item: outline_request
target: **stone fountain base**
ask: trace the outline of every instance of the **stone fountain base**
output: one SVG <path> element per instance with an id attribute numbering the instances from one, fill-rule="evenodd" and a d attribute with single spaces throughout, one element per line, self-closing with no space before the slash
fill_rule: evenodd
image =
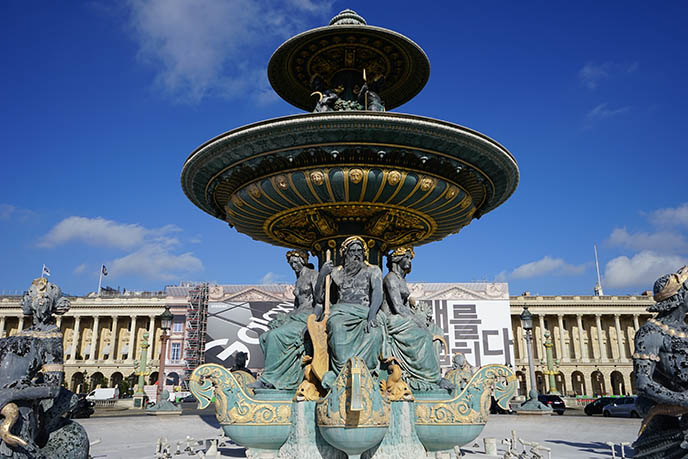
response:
<path id="1" fill-rule="evenodd" d="M 316 424 L 316 402 L 311 401 L 293 402 L 292 409 L 292 426 L 286 441 L 279 450 L 248 448 L 246 452 L 248 459 L 347 459 L 347 454 L 328 444 L 323 438 Z M 391 403 L 390 425 L 381 443 L 365 452 L 360 456 L 365 459 L 416 459 L 430 457 L 441 457 L 452 458 L 456 457 L 453 449 L 445 451 L 427 453 L 416 433 L 415 426 L 415 409 L 414 402 L 400 401 Z"/>

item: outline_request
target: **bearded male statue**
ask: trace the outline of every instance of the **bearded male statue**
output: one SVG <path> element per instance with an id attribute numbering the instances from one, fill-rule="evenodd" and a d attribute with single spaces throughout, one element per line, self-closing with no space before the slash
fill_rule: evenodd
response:
<path id="1" fill-rule="evenodd" d="M 382 275 L 379 267 L 367 263 L 368 248 L 364 240 L 358 236 L 351 236 L 342 243 L 340 250 L 342 265 L 335 267 L 331 261 L 325 262 L 320 269 L 315 290 L 316 301 L 324 304 L 325 294 L 324 287 L 326 276 L 331 274 L 333 304 L 326 324 L 331 371 L 337 376 L 348 359 L 355 356 L 362 358 L 373 375 L 378 373 L 383 340 L 383 331 L 378 322 L 378 315 L 383 298 Z"/>

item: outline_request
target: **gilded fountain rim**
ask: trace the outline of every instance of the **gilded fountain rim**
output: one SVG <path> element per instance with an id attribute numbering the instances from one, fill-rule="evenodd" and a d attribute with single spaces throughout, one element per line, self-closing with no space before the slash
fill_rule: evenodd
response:
<path id="1" fill-rule="evenodd" d="M 231 130 L 212 138 L 195 149 L 185 161 L 180 178 L 183 190 L 189 199 L 198 207 L 217 218 L 224 219 L 224 210 L 217 207 L 209 193 L 209 187 L 224 173 L 239 165 L 258 158 L 317 147 L 373 147 L 406 149 L 434 155 L 472 168 L 492 186 L 493 195 L 481 210 L 483 214 L 494 209 L 508 199 L 515 190 L 519 180 L 519 171 L 515 158 L 505 147 L 482 133 L 457 124 L 422 116 L 389 112 L 329 112 L 300 114 L 260 121 Z M 380 134 L 398 135 L 400 142 L 396 143 L 373 141 Z M 343 142 L 332 134 L 345 129 L 349 136 Z M 422 146 L 424 141 L 441 142 L 441 147 L 427 148 Z M 386 164 L 361 164 L 372 168 Z M 439 175 L 437 171 L 427 170 L 423 172 Z M 261 147 L 266 143 L 270 139 L 270 148 Z M 303 138 L 303 144 L 293 143 Z M 318 138 L 307 139 L 307 134 Z M 230 160 L 228 152 L 234 155 Z"/>

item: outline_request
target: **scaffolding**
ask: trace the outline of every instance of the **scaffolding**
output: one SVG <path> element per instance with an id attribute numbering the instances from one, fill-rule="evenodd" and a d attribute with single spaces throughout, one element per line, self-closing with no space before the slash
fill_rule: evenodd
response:
<path id="1" fill-rule="evenodd" d="M 204 363 L 206 333 L 208 302 L 208 283 L 203 283 L 189 287 L 188 302 L 186 317 L 184 357 L 185 363 L 185 382 L 188 388 L 188 382 L 192 372 L 195 368 Z"/>

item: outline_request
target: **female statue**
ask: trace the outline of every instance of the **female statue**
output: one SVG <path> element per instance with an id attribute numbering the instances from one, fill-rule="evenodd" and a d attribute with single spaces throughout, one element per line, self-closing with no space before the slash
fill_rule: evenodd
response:
<path id="1" fill-rule="evenodd" d="M 317 273 L 308 262 L 308 253 L 302 250 L 294 250 L 287 252 L 286 257 L 297 278 L 294 290 L 294 311 L 278 317 L 269 324 L 271 329 L 260 336 L 260 344 L 265 356 L 265 368 L 258 380 L 249 386 L 255 388 L 272 388 L 290 390 L 295 390 L 303 379 L 302 359 L 305 353 L 304 344 L 304 333 L 308 316 L 314 313 L 319 316 L 319 309 L 314 308 L 314 290 L 317 277 Z"/>
<path id="2" fill-rule="evenodd" d="M 688 328 L 685 319 L 688 308 L 688 267 L 684 266 L 676 273 L 662 276 L 654 283 L 653 298 L 657 303 L 647 309 L 658 314 L 647 322 L 638 331 L 635 336 L 634 369 L 638 398 L 637 405 L 645 416 L 639 437 L 634 444 L 636 458 L 682 458 L 688 456 Z"/>
<path id="3" fill-rule="evenodd" d="M 89 441 L 84 429 L 78 424 L 66 419 L 61 416 L 77 404 L 77 398 L 72 393 L 61 387 L 64 378 L 62 333 L 55 323 L 53 314 L 62 314 L 68 310 L 70 303 L 62 294 L 58 286 L 41 277 L 34 280 L 22 301 L 23 314 L 33 316 L 33 325 L 15 335 L 0 340 L 0 414 L 5 418 L 0 427 L 0 458 L 87 458 L 89 454 Z"/>
<path id="4" fill-rule="evenodd" d="M 387 255 L 389 272 L 383 279 L 384 299 L 382 308 L 386 315 L 386 325 L 385 342 L 383 350 L 384 357 L 389 358 L 393 357 L 401 367 L 407 383 L 412 389 L 424 391 L 439 388 L 452 389 L 453 385 L 441 376 L 439 357 L 433 346 L 433 335 L 423 319 L 412 311 L 409 300 L 409 290 L 405 279 L 407 274 L 411 271 L 411 261 L 415 255 L 411 247 L 401 247 Z"/>

